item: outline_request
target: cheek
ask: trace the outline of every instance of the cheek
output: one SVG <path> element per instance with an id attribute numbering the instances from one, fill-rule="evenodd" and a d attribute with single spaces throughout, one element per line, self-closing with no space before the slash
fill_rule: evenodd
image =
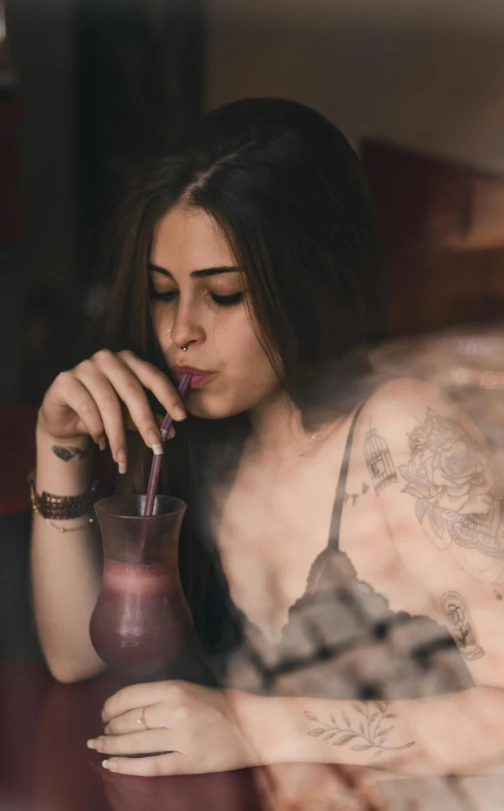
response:
<path id="1" fill-rule="evenodd" d="M 153 328 L 159 344 L 165 352 L 171 342 L 170 333 L 172 325 L 172 320 L 165 308 L 154 305 L 151 311 Z"/>
<path id="2" fill-rule="evenodd" d="M 233 379 L 233 390 L 240 400 L 245 397 L 248 407 L 264 398 L 269 396 L 279 386 L 277 378 L 268 356 L 251 324 L 248 321 L 233 333 L 233 339 L 227 342 L 227 365 L 229 372 L 229 377 Z"/>
<path id="3" fill-rule="evenodd" d="M 219 333 L 220 349 L 232 367 L 235 374 L 241 369 L 242 373 L 240 377 L 249 375 L 252 371 L 265 370 L 270 367 L 270 362 L 262 345 L 254 324 L 246 313 L 242 312 L 229 320 L 227 324 Z"/>

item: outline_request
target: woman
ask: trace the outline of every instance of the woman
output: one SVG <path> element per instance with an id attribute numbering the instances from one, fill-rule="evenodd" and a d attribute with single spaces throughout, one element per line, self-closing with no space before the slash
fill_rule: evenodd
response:
<path id="1" fill-rule="evenodd" d="M 98 544 L 84 513 L 90 509 L 91 445 L 108 446 L 128 489 L 143 492 L 151 452 L 163 452 L 152 401 L 172 413 L 177 431 L 166 453 L 164 487 L 190 503 L 180 558 L 184 582 L 198 630 L 223 688 L 165 682 L 128 687 L 105 702 L 103 735 L 88 745 L 115 757 L 103 765 L 120 773 L 155 774 L 228 770 L 258 763 L 311 762 L 386 769 L 406 775 L 437 772 L 462 773 L 499 760 L 503 746 L 487 720 L 504 717 L 500 586 L 503 552 L 500 512 L 501 498 L 481 436 L 451 401 L 427 384 L 407 379 L 371 384 L 363 348 L 379 332 L 382 271 L 380 244 L 358 159 L 339 131 L 318 114 L 292 101 L 242 100 L 209 114 L 179 151 L 159 162 L 133 190 L 121 218 L 123 229 L 107 313 L 107 348 L 55 379 L 39 411 L 35 491 L 80 498 L 80 519 L 34 521 L 32 563 L 35 608 L 42 646 L 53 675 L 64 682 L 89 678 L 104 668 L 89 640 L 88 626 L 99 588 Z M 173 384 L 188 366 L 193 372 L 193 386 L 184 405 Z M 120 755 L 169 750 L 167 755 L 134 759 Z M 128 424 L 139 433 L 127 439 Z"/>

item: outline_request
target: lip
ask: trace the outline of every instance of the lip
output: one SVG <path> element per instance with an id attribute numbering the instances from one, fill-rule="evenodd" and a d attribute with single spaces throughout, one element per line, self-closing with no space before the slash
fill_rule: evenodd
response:
<path id="1" fill-rule="evenodd" d="M 198 388 L 204 384 L 214 373 L 213 371 L 204 370 L 198 369 L 194 367 L 174 365 L 171 370 L 178 384 L 185 374 L 191 374 L 191 389 Z"/>

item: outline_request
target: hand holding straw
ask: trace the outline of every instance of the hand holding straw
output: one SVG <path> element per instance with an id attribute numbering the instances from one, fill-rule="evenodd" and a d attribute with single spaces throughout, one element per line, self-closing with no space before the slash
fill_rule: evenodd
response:
<path id="1" fill-rule="evenodd" d="M 159 478 L 162 460 L 162 455 L 154 455 L 152 463 L 148 486 L 144 513 L 144 517 L 151 517 L 153 513 L 155 499 L 157 492 Z M 185 396 L 191 384 L 191 374 L 188 373 L 183 375 L 178 387 L 178 391 L 181 397 Z M 169 430 L 173 421 L 172 417 L 167 413 L 164 418 L 160 430 L 162 443 L 164 444 Z"/>

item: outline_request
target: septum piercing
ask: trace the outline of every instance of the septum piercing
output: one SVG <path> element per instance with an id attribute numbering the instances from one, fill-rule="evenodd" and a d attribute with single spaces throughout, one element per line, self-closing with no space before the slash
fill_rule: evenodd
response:
<path id="1" fill-rule="evenodd" d="M 188 345 L 181 347 L 181 350 L 184 352 L 186 352 L 188 348 Z M 168 333 L 171 337 L 172 329 L 173 328 L 170 328 L 168 332 Z"/>

